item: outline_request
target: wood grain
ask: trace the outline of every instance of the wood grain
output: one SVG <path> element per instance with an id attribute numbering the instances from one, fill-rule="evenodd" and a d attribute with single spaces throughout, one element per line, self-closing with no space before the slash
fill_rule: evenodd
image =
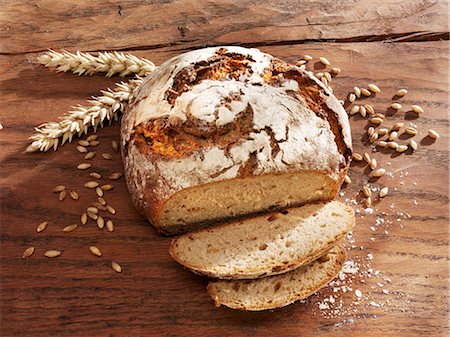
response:
<path id="1" fill-rule="evenodd" d="M 144 48 L 132 52 L 159 63 L 198 44 L 179 40 L 177 45 L 167 45 L 161 41 L 175 41 L 174 35 L 160 23 L 160 28 L 149 32 L 134 31 L 134 40 L 120 35 L 101 35 L 111 23 L 109 15 L 113 1 L 81 3 L 72 6 L 71 19 L 65 19 L 64 32 L 48 29 L 47 23 L 55 20 L 56 14 L 69 6 L 67 1 L 53 2 L 53 6 L 38 20 L 32 15 L 32 6 L 7 1 L 5 9 L 13 9 L 22 27 L 31 22 L 38 30 L 28 33 L 29 44 L 23 30 L 12 31 L 10 45 L 0 44 L 9 55 L 0 56 L 0 80 L 1 92 L 0 121 L 5 128 L 0 131 L 1 259 L 0 335 L 6 336 L 335 336 L 446 336 L 448 332 L 449 222 L 449 155 L 448 84 L 449 48 L 448 41 L 382 43 L 378 42 L 360 42 L 266 45 L 284 31 L 280 26 L 289 23 L 302 24 L 300 19 L 283 20 L 280 2 L 271 5 L 280 16 L 272 21 L 265 20 L 264 34 L 256 35 L 258 13 L 263 17 L 270 4 L 259 6 L 253 19 L 246 11 L 235 11 L 233 19 L 248 23 L 248 30 L 241 30 L 241 36 L 231 34 L 227 43 L 260 42 L 263 50 L 293 63 L 305 52 L 316 57 L 324 55 L 343 71 L 332 83 L 337 96 L 342 99 L 354 85 L 363 86 L 370 82 L 378 83 L 383 92 L 363 101 L 373 104 L 377 111 L 385 111 L 397 89 L 404 86 L 410 92 L 401 100 L 403 105 L 420 104 L 427 112 L 417 119 L 409 113 L 388 111 L 387 126 L 399 121 L 416 122 L 421 133 L 433 127 L 442 137 L 433 143 L 422 134 L 416 137 L 420 145 L 418 151 L 397 156 L 383 150 L 372 155 L 395 176 L 384 176 L 373 184 L 390 187 L 390 195 L 376 205 L 376 213 L 386 212 L 385 218 L 394 222 L 372 232 L 376 214 L 358 215 L 354 247 L 349 253 L 351 259 L 367 262 L 367 253 L 373 254 L 372 268 L 391 278 L 388 295 L 381 293 L 379 277 L 356 279 L 352 287 L 385 307 L 379 308 L 364 304 L 352 307 L 355 297 L 352 293 L 340 294 L 345 308 L 340 316 L 325 317 L 316 304 L 332 293 L 326 288 L 305 303 L 298 303 L 274 312 L 248 313 L 214 307 L 205 290 L 207 280 L 194 275 L 174 262 L 168 254 L 169 238 L 159 236 L 133 208 L 123 179 L 113 183 L 116 187 L 105 197 L 118 213 L 113 217 L 117 228 L 113 233 L 98 230 L 92 222 L 71 233 L 62 233 L 63 226 L 78 222 L 79 214 L 95 197 L 93 192 L 83 187 L 91 170 L 79 171 L 74 167 L 83 160 L 73 144 L 63 146 L 58 151 L 41 154 L 23 154 L 34 125 L 57 118 L 71 106 L 80 103 L 115 81 L 98 76 L 78 77 L 71 74 L 57 74 L 34 63 L 36 54 L 23 52 L 61 46 L 84 50 L 118 48 L 133 46 Z M 442 3 L 425 1 L 403 4 L 393 1 L 378 9 L 380 17 L 393 15 L 413 4 L 417 11 L 397 20 L 411 24 L 403 30 L 402 24 L 384 26 L 378 21 L 375 35 L 424 30 L 419 22 L 440 22 Z M 96 171 L 105 176 L 122 168 L 118 155 L 111 161 L 104 161 L 99 154 L 111 151 L 110 141 L 118 138 L 118 123 L 97 132 L 101 143 L 92 162 Z M 142 2 L 141 11 L 151 16 L 147 22 L 176 21 L 177 15 L 193 20 L 192 11 L 181 15 L 181 3 L 159 2 Z M 354 2 L 345 17 L 337 15 L 342 9 L 332 1 L 320 11 L 318 2 L 313 2 L 304 9 L 309 16 L 319 17 L 326 10 L 338 20 L 361 17 L 363 5 Z M 367 179 L 364 166 L 356 164 L 351 167 L 352 184 L 343 190 L 345 199 L 360 199 L 359 189 Z M 354 147 L 357 152 L 365 152 L 367 120 L 357 117 L 351 119 Z M 51 189 L 60 183 L 80 192 L 80 200 L 59 202 Z M 243 9 L 247 4 L 204 2 L 197 16 L 218 12 L 224 5 Z M 370 22 L 355 24 L 354 30 L 337 30 L 334 36 L 359 36 L 370 28 Z M 207 26 L 199 24 L 187 34 L 197 41 L 205 40 Z M 42 255 L 48 249 L 60 249 L 64 252 L 60 258 L 48 259 Z M 21 259 L 22 251 L 29 246 L 36 246 L 36 253 L 26 261 Z M 93 256 L 87 248 L 94 243 L 104 252 L 101 258 Z M 80 30 L 80 23 L 89 13 L 91 30 Z M 120 263 L 124 270 L 122 274 L 115 273 L 109 264 L 114 260 Z M 46 219 L 50 224 L 44 232 L 36 234 L 36 226 Z M 119 30 L 126 34 L 128 25 L 134 25 L 131 15 Z M 215 22 L 231 27 L 230 20 L 216 16 Z M 315 29 L 331 35 L 330 26 L 318 25 Z M 314 31 L 304 31 L 304 37 L 313 40 L 317 38 Z M 122 2 L 125 14 L 128 7 L 139 8 L 131 2 Z M 50 7 L 48 1 L 34 3 L 42 8 Z M 427 26 L 431 32 L 441 32 L 434 24 Z M 318 71 L 320 65 L 313 62 L 309 68 Z M 411 216 L 399 222 L 400 212 Z M 285 34 L 280 41 L 288 41 Z"/>
<path id="2" fill-rule="evenodd" d="M 324 1 L 314 0 L 303 3 L 296 0 L 281 1 L 229 0 L 216 1 L 208 0 L 191 1 L 187 0 L 176 1 L 172 0 L 158 1 L 105 0 L 55 1 L 48 0 L 14 1 L 2 1 L 2 28 L 0 32 L 0 52 L 7 54 L 65 48 L 71 50 L 92 50 L 157 49 L 167 46 L 182 48 L 234 44 L 260 46 L 270 44 L 290 44 L 300 41 L 364 41 L 394 39 L 438 39 L 447 34 L 447 1 L 425 0 L 391 0 L 382 5 L 375 1 Z"/>

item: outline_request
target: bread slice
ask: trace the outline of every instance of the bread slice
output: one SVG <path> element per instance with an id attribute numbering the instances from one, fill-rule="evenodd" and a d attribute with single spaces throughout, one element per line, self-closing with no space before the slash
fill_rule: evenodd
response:
<path id="1" fill-rule="evenodd" d="M 338 274 L 341 269 L 346 257 L 344 249 L 338 246 L 336 246 L 323 256 L 310 264 L 303 266 L 288 273 L 254 280 L 238 280 L 230 281 L 222 280 L 210 282 L 207 288 L 208 293 L 213 299 L 217 307 L 223 305 L 233 309 L 252 311 L 258 311 L 279 308 L 290 304 L 298 300 L 303 299 L 311 295 L 327 284 Z"/>
<path id="2" fill-rule="evenodd" d="M 196 273 L 222 279 L 251 279 L 284 273 L 315 260 L 331 248 L 351 230 L 354 224 L 354 212 L 352 208 L 336 201 L 326 203 L 310 204 L 267 215 L 263 215 L 199 230 L 195 232 L 185 234 L 173 240 L 170 249 L 170 253 L 174 259 Z"/>

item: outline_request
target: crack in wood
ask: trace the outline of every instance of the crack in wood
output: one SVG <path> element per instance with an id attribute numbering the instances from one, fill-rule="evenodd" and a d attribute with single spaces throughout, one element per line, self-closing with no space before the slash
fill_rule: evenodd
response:
<path id="1" fill-rule="evenodd" d="M 410 32 L 394 34 L 370 35 L 364 35 L 347 38 L 342 38 L 310 39 L 288 40 L 279 41 L 253 42 L 230 44 L 231 45 L 240 45 L 240 46 L 256 48 L 270 46 L 296 45 L 320 43 L 350 43 L 373 42 L 398 43 L 405 42 L 424 42 L 446 40 L 450 40 L 450 32 L 436 32 L 419 31 L 415 32 Z M 194 39 L 177 42 L 173 42 L 161 44 L 133 46 L 122 48 L 116 48 L 108 49 L 108 51 L 124 51 L 151 50 L 181 46 L 181 48 L 173 50 L 185 51 L 208 47 L 215 47 L 223 44 L 198 44 L 199 40 Z M 25 52 L 0 52 L 1 56 L 14 55 L 18 55 L 44 52 L 49 49 L 39 49 Z M 93 50 L 82 50 L 86 52 L 100 52 L 106 49 L 95 49 Z"/>

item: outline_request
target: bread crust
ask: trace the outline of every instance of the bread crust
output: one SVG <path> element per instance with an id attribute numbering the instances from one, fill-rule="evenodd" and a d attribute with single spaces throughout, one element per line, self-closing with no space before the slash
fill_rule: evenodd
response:
<path id="1" fill-rule="evenodd" d="M 317 259 L 339 243 L 354 227 L 354 210 L 349 206 L 342 204 L 345 208 L 347 212 L 351 213 L 353 217 L 352 221 L 349 221 L 346 228 L 338 235 L 334 237 L 307 255 L 298 258 L 294 260 L 290 260 L 288 264 L 273 263 L 253 268 L 246 268 L 245 272 L 236 272 L 231 275 L 227 273 L 225 275 L 218 272 L 211 272 L 199 268 L 195 266 L 187 260 L 178 255 L 176 250 L 179 237 L 172 239 L 169 252 L 173 259 L 196 274 L 209 277 L 215 279 L 233 280 L 248 279 L 252 279 L 268 277 L 289 272 L 309 263 Z M 215 228 L 226 227 L 229 223 L 215 226 Z M 257 216 L 261 218 L 266 218 L 266 216 Z M 191 232 L 194 233 L 200 231 L 202 229 Z"/>
<path id="2" fill-rule="evenodd" d="M 330 250 L 336 253 L 336 262 L 326 277 L 309 289 L 305 289 L 302 293 L 293 295 L 284 301 L 272 302 L 270 304 L 248 307 L 244 305 L 237 306 L 230 303 L 226 303 L 221 300 L 220 295 L 216 288 L 214 281 L 209 282 L 207 288 L 207 293 L 213 300 L 216 307 L 220 307 L 222 305 L 232 309 L 243 311 L 259 311 L 277 309 L 291 304 L 299 300 L 309 297 L 328 284 L 333 279 L 334 279 L 341 270 L 346 258 L 346 253 L 344 248 L 340 246 L 336 246 Z M 300 268 L 307 268 L 307 265 Z M 295 274 L 295 270 L 291 272 Z"/>
<path id="3" fill-rule="evenodd" d="M 158 230 L 169 232 L 160 221 L 160 212 L 165 203 L 179 191 L 200 185 L 231 179 L 243 179 L 254 176 L 308 170 L 326 171 L 334 178 L 336 186 L 340 186 L 350 163 L 351 151 L 351 138 L 347 114 L 333 94 L 311 73 L 254 49 L 235 47 L 219 47 L 204 49 L 180 55 L 166 62 L 147 78 L 134 95 L 122 119 L 121 134 L 121 152 L 124 163 L 126 181 L 134 204 Z M 211 116 L 207 100 L 201 99 L 210 95 L 217 106 Z M 268 94 L 273 101 L 274 114 L 261 107 L 271 103 L 263 100 Z M 311 151 L 301 145 L 305 141 L 313 147 Z M 301 140 L 302 135 L 309 141 Z"/>

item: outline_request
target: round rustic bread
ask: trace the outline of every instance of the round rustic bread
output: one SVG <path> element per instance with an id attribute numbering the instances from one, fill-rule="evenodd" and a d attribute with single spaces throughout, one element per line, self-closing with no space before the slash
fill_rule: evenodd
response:
<path id="1" fill-rule="evenodd" d="M 192 229 L 195 225 L 316 201 L 330 200 L 335 196 L 346 173 L 351 155 L 351 137 L 347 114 L 333 94 L 311 73 L 258 50 L 239 47 L 217 47 L 197 50 L 174 57 L 157 68 L 137 90 L 122 120 L 121 135 L 121 147 L 128 187 L 134 203 L 160 231 L 167 233 L 176 233 Z"/>

